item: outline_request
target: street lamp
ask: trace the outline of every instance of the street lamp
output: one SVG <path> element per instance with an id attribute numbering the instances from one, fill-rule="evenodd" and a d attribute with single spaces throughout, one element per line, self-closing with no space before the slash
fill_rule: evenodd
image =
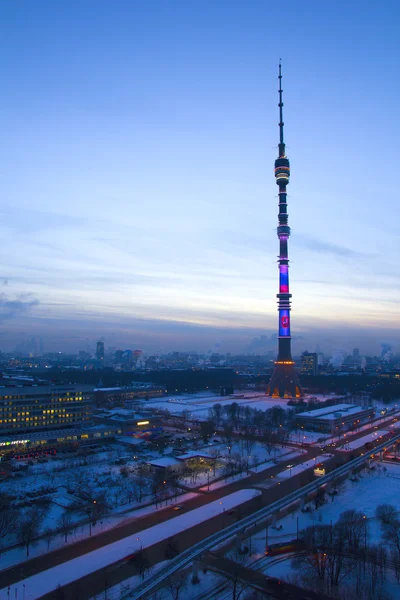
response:
<path id="1" fill-rule="evenodd" d="M 140 542 L 140 551 L 144 550 L 143 549 L 143 545 L 141 540 L 140 537 L 137 537 L 136 540 Z"/>

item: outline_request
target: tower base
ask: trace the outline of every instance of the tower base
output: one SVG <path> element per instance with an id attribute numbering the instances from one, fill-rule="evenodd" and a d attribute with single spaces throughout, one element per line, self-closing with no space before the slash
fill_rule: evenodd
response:
<path id="1" fill-rule="evenodd" d="M 281 362 L 277 361 L 267 389 L 267 396 L 274 398 L 301 398 L 304 394 L 300 384 L 299 378 L 295 369 L 294 362 L 290 361 L 285 361 Z"/>

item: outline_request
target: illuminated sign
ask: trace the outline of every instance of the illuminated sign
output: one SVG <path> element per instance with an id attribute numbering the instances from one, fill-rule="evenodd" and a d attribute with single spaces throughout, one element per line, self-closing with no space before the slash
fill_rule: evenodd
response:
<path id="1" fill-rule="evenodd" d="M 283 316 L 281 319 L 282 327 L 284 328 L 288 328 L 289 326 L 289 317 L 287 316 Z"/>
<path id="2" fill-rule="evenodd" d="M 147 425 L 151 422 L 147 420 L 148 421 L 141 421 L 137 422 L 137 426 L 140 426 Z"/>
<path id="3" fill-rule="evenodd" d="M 29 442 L 31 440 L 14 440 L 16 441 L 0 442 L 0 446 L 6 446 L 20 444 L 25 444 Z"/>

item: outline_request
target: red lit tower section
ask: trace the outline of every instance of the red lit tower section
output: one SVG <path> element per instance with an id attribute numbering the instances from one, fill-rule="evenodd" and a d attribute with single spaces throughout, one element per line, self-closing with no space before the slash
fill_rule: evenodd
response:
<path id="1" fill-rule="evenodd" d="M 271 397 L 292 398 L 300 398 L 303 394 L 291 354 L 291 323 L 290 319 L 291 305 L 291 295 L 289 289 L 289 274 L 288 241 L 290 234 L 290 228 L 288 224 L 287 199 L 287 193 L 286 188 L 289 182 L 290 172 L 290 164 L 285 152 L 285 146 L 283 134 L 283 114 L 281 65 L 279 65 L 279 98 L 280 120 L 279 126 L 280 132 L 279 155 L 275 162 L 275 174 L 276 182 L 279 188 L 279 208 L 277 233 L 280 247 L 278 262 L 279 270 L 279 276 L 278 311 L 279 315 L 278 332 L 279 349 L 278 356 L 271 379 L 268 386 L 267 395 Z"/>

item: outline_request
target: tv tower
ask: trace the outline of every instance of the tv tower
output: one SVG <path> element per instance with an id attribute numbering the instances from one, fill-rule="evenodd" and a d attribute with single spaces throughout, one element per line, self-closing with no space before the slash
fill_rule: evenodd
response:
<path id="1" fill-rule="evenodd" d="M 273 373 L 267 389 L 267 395 L 271 397 L 296 398 L 303 396 L 299 380 L 291 354 L 291 336 L 290 327 L 291 295 L 289 291 L 289 274 L 288 241 L 290 234 L 290 228 L 288 224 L 287 199 L 286 187 L 289 182 L 290 170 L 290 164 L 285 152 L 283 114 L 281 62 L 279 68 L 279 102 L 280 116 L 279 129 L 280 133 L 279 156 L 275 162 L 275 174 L 276 182 L 279 187 L 279 208 L 277 234 L 279 239 L 280 249 L 278 260 L 279 270 L 279 293 L 277 294 L 278 302 L 279 321 L 278 330 L 279 350 Z"/>

